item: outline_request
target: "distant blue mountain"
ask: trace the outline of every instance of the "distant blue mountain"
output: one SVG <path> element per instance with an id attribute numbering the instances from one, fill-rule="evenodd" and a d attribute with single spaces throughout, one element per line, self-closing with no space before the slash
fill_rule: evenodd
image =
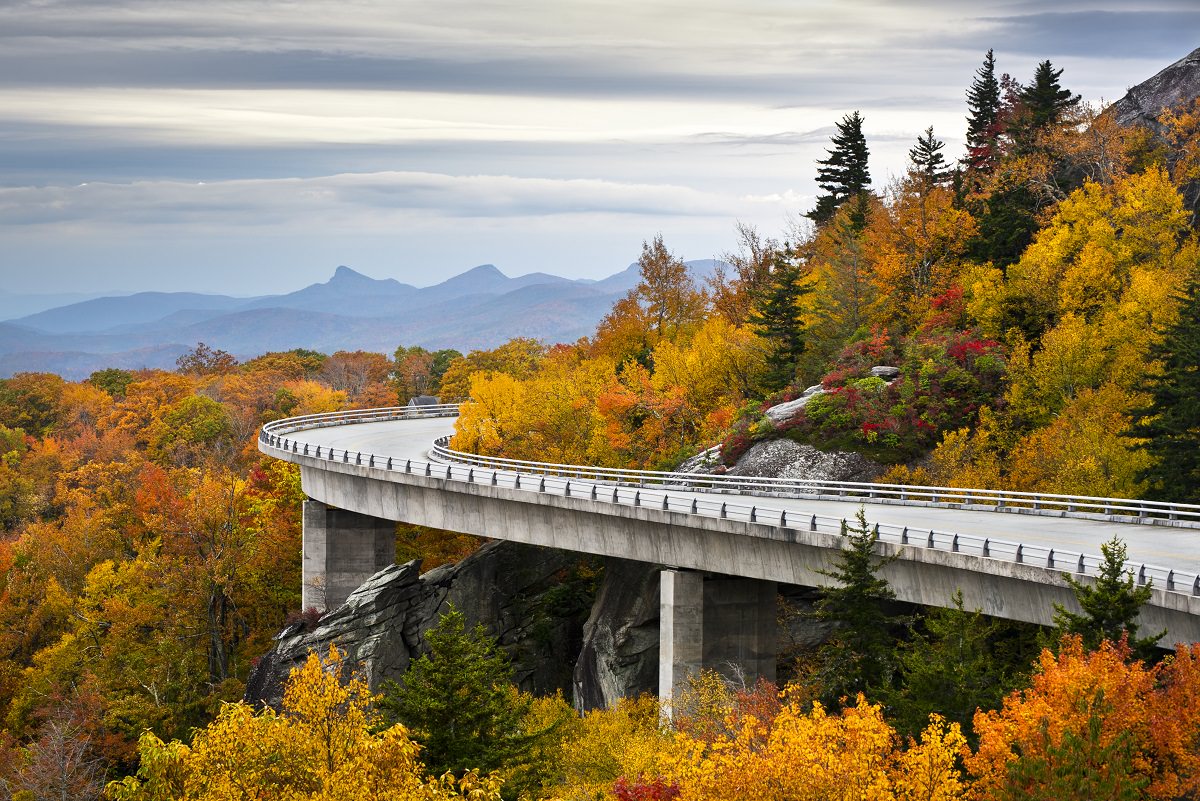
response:
<path id="1" fill-rule="evenodd" d="M 18 324 L 49 333 L 74 333 L 102 331 L 118 325 L 150 322 L 160 320 L 168 315 L 185 310 L 204 310 L 227 311 L 244 304 L 247 300 L 227 296 L 192 293 L 143 292 L 125 296 L 103 297 L 54 308 L 14 320 Z"/>
<path id="2" fill-rule="evenodd" d="M 432 287 L 419 288 L 390 279 L 376 280 L 341 265 L 329 280 L 287 294 L 249 298 L 191 293 L 147 293 L 94 299 L 59 307 L 0 324 L 0 377 L 24 370 L 46 370 L 76 379 L 107 366 L 172 368 L 177 357 L 200 341 L 245 359 L 268 351 L 303 347 L 327 352 L 362 349 L 390 353 L 399 345 L 419 345 L 431 348 L 453 347 L 462 350 L 493 347 L 518 335 L 550 342 L 571 342 L 591 333 L 612 304 L 639 282 L 637 265 L 600 281 L 572 280 L 539 272 L 511 279 L 491 264 L 479 266 Z M 698 281 L 710 275 L 715 261 L 707 260 L 687 263 Z"/>
<path id="3" fill-rule="evenodd" d="M 48 293 L 13 293 L 0 290 L 0 320 L 7 320 L 30 315 L 46 310 L 101 297 L 133 294 L 126 292 L 70 292 Z"/>

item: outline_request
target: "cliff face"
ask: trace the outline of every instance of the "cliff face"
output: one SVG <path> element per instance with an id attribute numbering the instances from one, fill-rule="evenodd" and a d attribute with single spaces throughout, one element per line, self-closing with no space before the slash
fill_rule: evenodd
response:
<path id="1" fill-rule="evenodd" d="M 423 635 L 452 604 L 464 613 L 468 625 L 482 624 L 509 654 L 518 687 L 537 693 L 570 692 L 573 666 L 582 646 L 582 630 L 595 594 L 599 566 L 578 554 L 509 542 L 491 542 L 457 564 L 439 567 L 421 576 L 419 561 L 387 567 L 357 589 L 343 606 L 327 614 L 311 630 L 300 622 L 279 633 L 275 648 L 261 659 L 249 678 L 246 700 L 277 705 L 290 670 L 302 663 L 311 649 L 327 650 L 331 643 L 348 654 L 350 663 L 359 665 L 372 690 L 378 690 L 386 679 L 401 679 L 411 662 L 427 650 Z"/>
<path id="2" fill-rule="evenodd" d="M 1183 58 L 1167 67 L 1152 77 L 1132 88 L 1110 108 L 1116 120 L 1123 125 L 1139 125 L 1161 130 L 1157 119 L 1163 110 L 1174 107 L 1181 103 L 1190 103 L 1200 95 L 1200 47 Z"/>
<path id="3" fill-rule="evenodd" d="M 400 680 L 412 661 L 427 650 L 423 635 L 452 604 L 463 612 L 470 627 L 480 622 L 509 654 L 518 686 L 539 695 L 561 691 L 580 711 L 611 707 L 619 698 L 658 692 L 659 566 L 617 559 L 593 560 L 573 553 L 496 540 L 455 565 L 440 567 L 421 576 L 419 562 L 388 566 L 357 589 L 342 607 L 326 615 L 312 628 L 300 622 L 279 633 L 275 648 L 258 662 L 247 685 L 246 700 L 278 707 L 289 672 L 305 660 L 310 650 L 326 651 L 332 643 L 344 652 L 376 692 L 387 679 Z M 808 613 L 818 593 L 806 588 L 780 587 L 780 676 L 789 676 L 788 661 L 799 651 L 828 637 L 828 626 L 813 621 Z"/>

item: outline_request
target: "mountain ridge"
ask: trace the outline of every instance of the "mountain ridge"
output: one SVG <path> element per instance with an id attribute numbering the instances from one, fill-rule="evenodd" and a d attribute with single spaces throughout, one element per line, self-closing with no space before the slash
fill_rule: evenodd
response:
<path id="1" fill-rule="evenodd" d="M 361 349 L 389 353 L 400 345 L 467 350 L 495 346 L 517 335 L 552 342 L 571 342 L 590 333 L 616 300 L 638 283 L 637 263 L 600 281 L 533 273 L 511 279 L 494 265 L 482 264 L 433 286 L 420 288 L 391 279 L 376 279 L 340 264 L 329 279 L 280 295 L 239 298 L 227 295 L 149 292 L 87 300 L 0 322 L 0 377 L 27 370 L 45 370 L 76 380 L 106 366 L 172 368 L 178 355 L 201 341 L 245 359 L 267 351 L 304 347 L 326 352 Z M 686 262 L 698 283 L 711 274 L 715 260 Z"/>

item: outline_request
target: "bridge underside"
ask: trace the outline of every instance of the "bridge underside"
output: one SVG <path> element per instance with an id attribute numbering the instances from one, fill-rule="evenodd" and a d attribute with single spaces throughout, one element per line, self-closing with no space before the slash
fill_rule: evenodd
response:
<path id="1" fill-rule="evenodd" d="M 667 701 L 687 686 L 688 678 L 704 668 L 714 669 L 731 679 L 752 684 L 759 679 L 776 680 L 776 586 L 775 582 L 670 569 L 660 571 L 659 693 Z M 343 604 L 350 594 L 377 572 L 395 562 L 395 521 L 332 507 L 318 500 L 305 500 L 303 512 L 302 608 L 329 611 Z"/>

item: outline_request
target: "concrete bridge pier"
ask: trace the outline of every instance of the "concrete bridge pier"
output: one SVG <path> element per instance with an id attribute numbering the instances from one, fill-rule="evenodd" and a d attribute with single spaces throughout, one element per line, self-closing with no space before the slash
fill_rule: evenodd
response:
<path id="1" fill-rule="evenodd" d="M 750 686 L 760 678 L 776 680 L 777 637 L 776 582 L 725 576 L 707 576 L 699 572 L 669 569 L 660 572 L 659 695 L 666 703 L 687 687 L 689 677 L 705 668 L 715 670 L 733 680 L 743 680 Z"/>
<path id="2" fill-rule="evenodd" d="M 355 512 L 331 507 L 319 501 L 309 499 L 304 501 L 302 519 L 302 609 L 316 608 L 321 611 L 329 611 L 342 605 L 351 592 L 377 572 L 395 562 L 395 522 Z"/>

